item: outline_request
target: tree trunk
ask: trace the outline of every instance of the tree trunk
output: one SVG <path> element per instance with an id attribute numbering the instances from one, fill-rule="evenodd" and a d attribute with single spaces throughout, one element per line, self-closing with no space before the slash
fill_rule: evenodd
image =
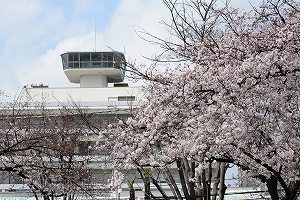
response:
<path id="1" fill-rule="evenodd" d="M 210 161 L 208 167 L 208 173 L 207 171 L 208 175 L 208 179 L 205 184 L 207 185 L 206 187 L 207 191 L 206 189 L 206 195 L 207 199 L 210 199 L 211 195 L 211 187 L 212 171 L 212 164 Z"/>
<path id="2" fill-rule="evenodd" d="M 37 194 L 34 189 L 30 184 L 29 187 L 34 195 L 35 199 L 38 200 L 39 200 L 39 199 L 37 195 Z"/>
<path id="3" fill-rule="evenodd" d="M 129 196 L 130 194 L 129 200 L 135 200 L 135 189 L 134 188 L 130 188 L 129 191 Z"/>
<path id="4" fill-rule="evenodd" d="M 145 190 L 145 192 L 144 199 L 147 200 L 151 199 L 150 183 L 150 179 L 148 174 L 145 174 L 145 180 L 144 182 L 145 186 L 144 184 Z"/>
<path id="5" fill-rule="evenodd" d="M 219 200 L 224 200 L 225 192 L 227 188 L 227 186 L 225 184 L 225 177 L 227 166 L 227 164 L 225 163 L 221 163 L 220 166 L 220 181 L 219 196 Z"/>
<path id="6" fill-rule="evenodd" d="M 202 172 L 202 179 L 203 187 L 202 194 L 204 198 L 204 200 L 208 200 L 210 199 L 207 199 L 206 192 L 207 188 L 206 181 L 206 175 L 205 168 Z"/>
<path id="7" fill-rule="evenodd" d="M 182 196 L 178 187 L 172 175 L 168 169 L 166 171 L 166 176 L 169 177 L 165 179 L 168 180 L 169 180 L 168 183 L 172 191 L 174 196 L 178 198 L 179 200 L 183 200 Z"/>
<path id="8" fill-rule="evenodd" d="M 49 195 L 45 194 L 43 194 L 43 200 L 50 200 L 50 199 Z"/>
<path id="9" fill-rule="evenodd" d="M 142 179 L 144 183 L 144 199 L 151 199 L 152 195 L 150 188 L 150 171 L 147 171 L 150 169 L 137 168 L 138 171 L 141 176 Z"/>
<path id="10" fill-rule="evenodd" d="M 168 200 L 169 198 L 167 195 L 158 183 L 157 180 L 155 180 L 152 176 L 151 179 L 152 182 L 156 187 L 161 194 L 165 200 Z"/>
<path id="11" fill-rule="evenodd" d="M 279 200 L 278 192 L 277 187 L 277 180 L 275 176 L 273 175 L 271 175 L 271 178 L 266 180 L 267 184 L 268 190 L 271 196 L 272 200 Z"/>
<path id="12" fill-rule="evenodd" d="M 216 200 L 218 188 L 218 186 L 220 182 L 220 164 L 218 161 L 216 164 L 216 168 L 217 172 L 216 170 L 216 175 L 213 186 L 212 197 L 211 199 L 214 200 Z"/>
<path id="13" fill-rule="evenodd" d="M 183 171 L 183 167 L 182 166 L 181 160 L 177 159 L 179 160 L 176 161 L 179 174 L 180 179 L 183 192 L 186 199 L 187 200 L 191 200 L 191 198 L 188 191 L 186 184 L 184 175 Z"/>
<path id="14" fill-rule="evenodd" d="M 193 199 L 196 199 L 196 194 L 195 189 L 196 183 L 193 181 L 189 181 L 189 186 L 190 194 Z M 191 166 L 189 172 L 191 175 L 190 174 L 191 178 L 193 178 L 194 180 L 195 176 L 195 162 L 191 162 Z"/>
<path id="15" fill-rule="evenodd" d="M 191 162 L 189 165 L 189 160 L 188 162 L 187 158 L 183 158 L 182 160 L 183 172 L 185 179 L 185 181 L 187 184 L 188 189 L 191 199 L 195 199 L 196 198 L 195 191 L 195 184 L 191 179 L 195 177 L 195 162 Z"/>
<path id="16" fill-rule="evenodd" d="M 202 175 L 199 175 L 197 178 L 197 184 L 198 188 L 196 192 L 196 196 L 197 196 L 196 200 L 203 200 L 203 195 L 204 197 L 203 192 L 203 188 L 202 179 Z"/>

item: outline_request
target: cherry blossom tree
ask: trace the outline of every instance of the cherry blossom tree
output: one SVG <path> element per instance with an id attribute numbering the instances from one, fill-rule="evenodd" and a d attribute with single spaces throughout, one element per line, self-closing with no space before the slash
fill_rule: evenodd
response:
<path id="1" fill-rule="evenodd" d="M 222 6 L 215 0 L 209 2 L 200 0 L 180 1 L 165 0 L 164 2 L 170 11 L 173 23 L 167 25 L 173 38 L 164 40 L 146 32 L 146 36 L 153 38 L 153 42 L 161 45 L 165 50 L 165 54 L 153 60 L 158 61 L 176 61 L 181 62 L 176 68 L 149 78 L 148 74 L 141 76 L 154 81 L 148 85 L 149 96 L 143 107 L 125 122 L 121 123 L 117 142 L 112 149 L 112 155 L 116 161 L 129 168 L 148 166 L 161 169 L 168 169 L 172 163 L 176 163 L 178 170 L 191 169 L 188 179 L 182 176 L 181 181 L 185 180 L 184 196 L 188 199 L 194 199 L 193 191 L 188 192 L 189 182 L 196 185 L 199 190 L 205 188 L 197 179 L 213 162 L 233 163 L 240 167 L 250 177 L 255 178 L 266 184 L 272 199 L 298 199 L 300 183 L 300 171 L 299 104 L 300 59 L 299 54 L 300 6 L 298 2 L 291 0 L 267 0 L 262 2 L 260 7 L 244 13 L 235 8 L 231 8 L 228 1 Z M 195 167 L 189 168 L 187 164 L 194 163 Z M 224 190 L 222 183 L 219 190 Z"/>
<path id="2" fill-rule="evenodd" d="M 88 131 L 81 118 L 65 109 L 61 109 L 56 113 L 50 110 L 45 109 L 42 105 L 37 105 L 28 107 L 26 102 L 16 102 L 1 110 L 0 131 L 1 129 L 0 157 L 1 161 L 0 170 L 15 178 L 22 179 L 36 197 L 38 199 L 40 195 L 45 199 L 51 199 L 55 197 L 62 197 L 65 199 L 72 199 L 77 195 L 91 195 L 85 186 L 92 182 L 90 171 L 87 165 L 89 158 L 87 155 L 83 156 L 78 155 L 78 149 L 82 137 Z"/>

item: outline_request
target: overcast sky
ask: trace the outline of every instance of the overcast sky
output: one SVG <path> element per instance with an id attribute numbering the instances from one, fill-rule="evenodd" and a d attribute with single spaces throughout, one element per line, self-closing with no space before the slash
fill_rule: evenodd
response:
<path id="1" fill-rule="evenodd" d="M 13 97 L 24 85 L 37 84 L 42 83 L 51 87 L 73 86 L 78 88 L 78 85 L 70 83 L 64 74 L 62 67 L 60 54 L 70 51 L 92 51 L 96 48 L 97 51 L 111 51 L 111 49 L 123 52 L 125 51 L 127 59 L 135 60 L 139 63 L 147 62 L 141 56 L 150 56 L 159 51 L 159 47 L 151 45 L 139 38 L 134 31 L 134 27 L 137 26 L 144 28 L 150 32 L 161 37 L 166 37 L 166 29 L 159 23 L 163 20 L 168 21 L 170 15 L 160 0 L 0 0 L 0 67 L 1 71 L 0 75 L 1 81 L 0 89 Z M 247 0 L 233 0 L 232 3 L 239 7 L 244 7 L 249 5 Z M 95 24 L 97 33 L 95 38 Z"/>

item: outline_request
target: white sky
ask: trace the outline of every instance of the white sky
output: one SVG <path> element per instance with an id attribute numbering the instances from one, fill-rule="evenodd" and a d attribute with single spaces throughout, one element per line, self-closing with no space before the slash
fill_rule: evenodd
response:
<path id="1" fill-rule="evenodd" d="M 137 63 L 143 63 L 147 61 L 141 56 L 150 56 L 160 52 L 159 47 L 151 45 L 139 38 L 134 31 L 134 26 L 139 26 L 154 34 L 163 38 L 167 37 L 165 27 L 160 24 L 161 20 L 168 21 L 169 17 L 169 13 L 160 0 L 45 0 L 0 0 L 0 67 L 1 71 L 0 76 L 1 82 L 0 89 L 9 95 L 13 96 L 25 85 L 36 84 L 43 83 L 51 87 L 72 86 L 79 87 L 70 83 L 64 74 L 62 67 L 60 54 L 70 51 L 93 51 L 95 48 L 95 19 L 97 19 L 97 34 L 96 51 L 111 51 L 111 48 L 117 51 L 126 52 L 126 59 L 137 60 Z M 242 8 L 249 5 L 247 0 L 232 0 L 232 4 Z"/>

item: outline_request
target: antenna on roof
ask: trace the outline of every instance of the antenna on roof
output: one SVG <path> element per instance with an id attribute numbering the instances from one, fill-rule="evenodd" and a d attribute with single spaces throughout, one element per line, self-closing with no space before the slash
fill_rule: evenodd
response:
<path id="1" fill-rule="evenodd" d="M 97 18 L 95 18 L 95 46 L 94 50 L 96 53 L 96 45 L 97 31 Z"/>

